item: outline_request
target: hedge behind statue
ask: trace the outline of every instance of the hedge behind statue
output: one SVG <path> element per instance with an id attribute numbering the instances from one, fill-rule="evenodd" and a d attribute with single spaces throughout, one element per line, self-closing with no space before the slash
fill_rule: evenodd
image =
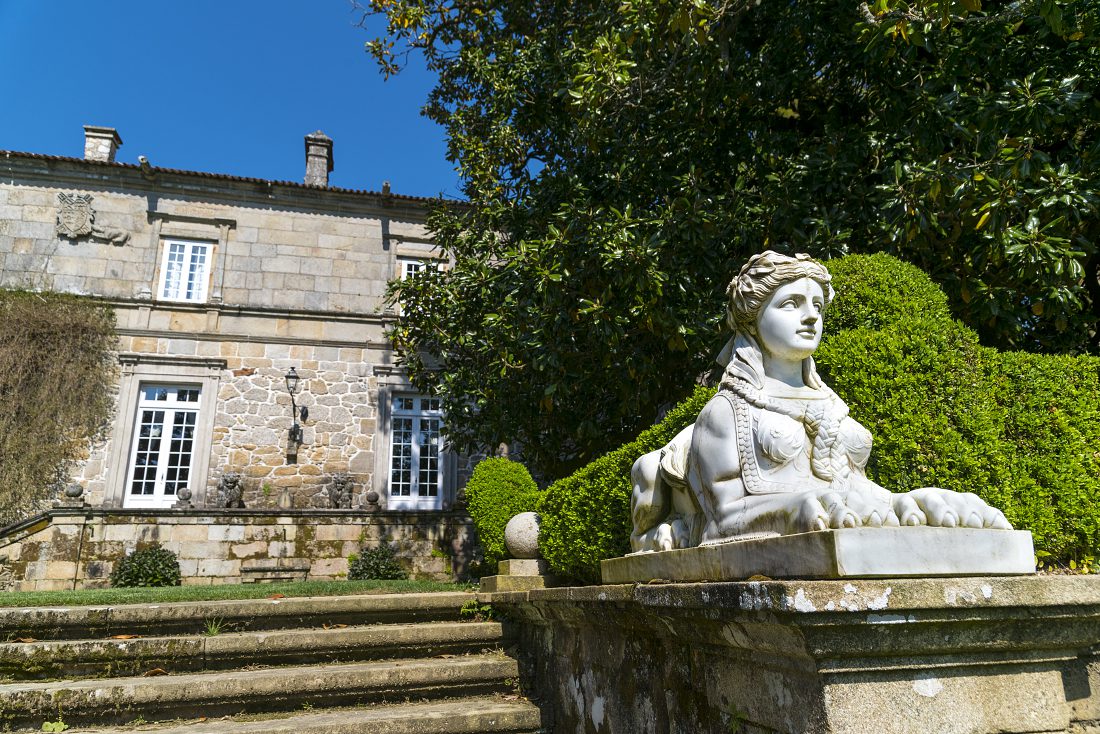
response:
<path id="1" fill-rule="evenodd" d="M 478 541 L 483 551 L 486 563 L 496 563 L 508 556 L 504 541 L 504 529 L 510 519 L 521 512 L 538 511 L 543 495 L 528 471 L 522 464 L 503 458 L 489 458 L 481 461 L 475 467 L 465 489 L 468 509 L 477 529 Z"/>

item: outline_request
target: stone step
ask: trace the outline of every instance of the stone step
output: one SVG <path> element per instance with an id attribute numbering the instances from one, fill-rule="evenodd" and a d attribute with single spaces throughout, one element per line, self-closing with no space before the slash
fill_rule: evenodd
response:
<path id="1" fill-rule="evenodd" d="M 424 622 L 411 624 L 393 624 L 284 630 L 267 630 L 209 635 L 141 637 L 132 639 L 66 640 L 0 643 L 0 679 L 24 680 L 105 676 L 135 676 L 158 668 L 173 674 L 259 665 L 327 663 L 392 658 L 418 658 L 471 653 L 498 646 L 504 642 L 501 624 L 493 622 Z"/>
<path id="2" fill-rule="evenodd" d="M 304 712 L 281 718 L 245 721 L 224 719 L 120 728 L 72 728 L 67 734 L 133 734 L 137 732 L 154 732 L 158 734 L 427 734 L 477 734 L 481 733 L 518 734 L 537 734 L 541 733 L 539 710 L 526 700 L 504 700 L 492 697 L 474 697 L 453 701 L 392 705 L 318 712 Z"/>
<path id="3" fill-rule="evenodd" d="M 60 719 L 70 725 L 126 724 L 139 719 L 158 721 L 201 716 L 212 717 L 276 711 L 294 711 L 309 707 L 328 707 L 474 696 L 508 692 L 518 675 L 518 663 L 499 652 L 458 657 L 269 668 L 251 670 L 93 680 L 0 684 L 0 726 L 40 728 L 43 723 Z"/>
<path id="4" fill-rule="evenodd" d="M 432 592 L 405 594 L 375 594 L 346 596 L 185 602 L 107 606 L 0 608 L 0 626 L 7 638 L 66 639 L 100 638 L 118 634 L 197 634 L 203 632 L 207 622 L 217 619 L 224 628 L 236 631 L 316 627 L 326 624 L 362 624 L 457 620 L 463 604 L 476 599 L 474 592 Z"/>

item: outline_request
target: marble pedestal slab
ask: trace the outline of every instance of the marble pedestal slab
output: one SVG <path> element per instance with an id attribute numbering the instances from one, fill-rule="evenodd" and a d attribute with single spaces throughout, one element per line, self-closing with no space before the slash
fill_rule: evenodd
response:
<path id="1" fill-rule="evenodd" d="M 602 583 L 613 584 L 662 580 L 673 582 L 692 582 L 748 579 L 752 577 L 821 579 L 1034 574 L 1034 549 L 1030 532 L 957 528 L 906 527 L 902 528 L 854 528 L 731 542 L 678 550 L 642 553 L 601 561 Z"/>

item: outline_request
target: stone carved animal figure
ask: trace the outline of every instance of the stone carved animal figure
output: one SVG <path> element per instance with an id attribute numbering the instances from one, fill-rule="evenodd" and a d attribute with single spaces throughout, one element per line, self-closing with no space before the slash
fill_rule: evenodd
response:
<path id="1" fill-rule="evenodd" d="M 805 255 L 790 257 L 768 251 L 752 257 L 729 286 L 727 320 L 735 334 L 718 358 L 725 371 L 717 395 L 703 408 L 695 424 L 684 429 L 666 447 L 639 458 L 632 468 L 632 551 L 637 552 L 674 549 L 753 538 L 850 527 L 918 526 L 1012 529 L 1002 513 L 973 494 L 932 487 L 894 494 L 870 480 L 865 471 L 871 448 L 871 434 L 848 414 L 848 407 L 819 377 L 812 358 L 821 338 L 823 312 L 834 297 L 827 268 Z"/>
<path id="2" fill-rule="evenodd" d="M 219 489 L 222 499 L 222 506 L 226 508 L 244 508 L 243 495 L 243 486 L 241 474 L 234 472 L 228 472 L 223 474 L 219 482 Z"/>
<path id="3" fill-rule="evenodd" d="M 353 486 L 352 481 L 349 475 L 345 473 L 334 474 L 328 489 L 331 507 L 335 509 L 351 509 L 352 503 L 352 490 Z"/>

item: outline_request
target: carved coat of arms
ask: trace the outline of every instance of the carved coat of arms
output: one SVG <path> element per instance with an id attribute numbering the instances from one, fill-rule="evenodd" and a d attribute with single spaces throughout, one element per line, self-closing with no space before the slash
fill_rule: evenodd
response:
<path id="1" fill-rule="evenodd" d="M 57 234 L 73 239 L 89 235 L 93 232 L 94 214 L 91 205 L 93 197 L 89 194 L 72 194 L 58 193 L 59 208 L 57 216 Z"/>

